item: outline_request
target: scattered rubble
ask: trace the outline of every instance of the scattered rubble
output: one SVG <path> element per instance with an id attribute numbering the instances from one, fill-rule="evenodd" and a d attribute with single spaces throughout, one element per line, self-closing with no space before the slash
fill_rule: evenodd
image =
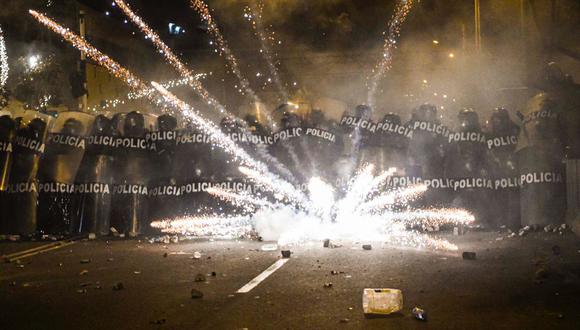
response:
<path id="1" fill-rule="evenodd" d="M 476 258 L 476 253 L 474 252 L 467 252 L 467 251 L 462 253 L 462 258 L 465 260 L 475 260 Z"/>
<path id="2" fill-rule="evenodd" d="M 333 284 L 332 282 L 328 282 L 324 284 L 323 287 L 326 288 L 332 288 Z"/>
<path id="3" fill-rule="evenodd" d="M 205 275 L 204 275 L 200 273 L 198 273 L 195 277 L 194 281 L 197 282 L 205 282 L 206 280 L 206 279 Z"/>
<path id="4" fill-rule="evenodd" d="M 414 307 L 412 310 L 412 315 L 413 315 L 415 319 L 422 321 L 427 321 L 427 313 L 422 309 L 418 307 Z"/>
<path id="5" fill-rule="evenodd" d="M 161 319 L 153 321 L 151 321 L 148 323 L 155 325 L 162 325 L 166 323 L 166 319 L 164 318 Z"/>
<path id="6" fill-rule="evenodd" d="M 198 299 L 203 297 L 205 295 L 202 292 L 196 289 L 191 289 L 191 298 L 194 299 Z"/>
<path id="7" fill-rule="evenodd" d="M 115 291 L 119 291 L 124 289 L 124 286 L 122 282 L 117 282 L 113 285 L 112 289 Z"/>
<path id="8" fill-rule="evenodd" d="M 364 314 L 373 314 L 386 315 L 402 311 L 403 306 L 403 296 L 402 291 L 397 289 L 381 288 L 378 289 L 368 288 L 363 289 L 363 299 L 362 301 Z"/>
<path id="9" fill-rule="evenodd" d="M 278 249 L 278 245 L 276 244 L 265 244 L 261 246 L 261 251 L 276 251 Z"/>

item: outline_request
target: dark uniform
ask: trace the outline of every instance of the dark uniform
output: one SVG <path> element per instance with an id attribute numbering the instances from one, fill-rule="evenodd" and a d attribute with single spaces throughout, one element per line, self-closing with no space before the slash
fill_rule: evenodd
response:
<path id="1" fill-rule="evenodd" d="M 151 170 L 150 147 L 146 138 L 145 120 L 143 115 L 137 112 L 130 112 L 122 119 L 123 127 L 122 134 L 117 140 L 115 154 L 116 160 L 114 181 L 115 185 L 113 199 L 111 225 L 119 232 L 134 236 L 138 235 L 148 228 L 148 176 Z"/>
<path id="2" fill-rule="evenodd" d="M 16 128 L 16 124 L 12 118 L 7 115 L 0 116 L 0 234 L 8 234 L 8 222 L 9 220 L 7 210 L 9 206 L 7 203 L 7 195 L 6 190 L 8 189 L 10 173 L 13 157 L 13 140 Z"/>
<path id="3" fill-rule="evenodd" d="M 453 179 L 453 206 L 466 209 L 472 212 L 478 221 L 490 225 L 495 225 L 489 222 L 492 220 L 489 213 L 489 205 L 491 193 L 491 189 L 493 189 L 487 155 L 487 140 L 485 134 L 482 132 L 477 113 L 470 109 L 463 109 L 458 116 L 459 124 L 455 132 L 451 133 L 449 136 L 450 147 L 446 163 L 446 178 Z"/>
<path id="4" fill-rule="evenodd" d="M 178 215 L 180 189 L 177 182 L 176 173 L 172 171 L 175 160 L 176 147 L 178 136 L 176 117 L 165 114 L 157 117 L 157 131 L 152 132 L 147 135 L 151 149 L 153 163 L 150 178 L 149 190 L 150 198 L 149 211 L 150 221 L 172 218 Z"/>
<path id="5" fill-rule="evenodd" d="M 46 150 L 40 162 L 38 177 L 39 177 L 39 197 L 38 206 L 39 212 L 38 228 L 41 233 L 56 234 L 63 234 L 67 235 L 79 231 L 75 226 L 75 220 L 79 210 L 78 195 L 75 191 L 75 182 L 86 148 L 85 136 L 92 125 L 94 117 L 88 114 L 76 111 L 61 112 L 53 124 L 47 140 Z"/>
<path id="6" fill-rule="evenodd" d="M 449 145 L 449 129 L 440 123 L 437 117 L 437 109 L 434 105 L 428 104 L 424 104 L 413 110 L 411 119 L 406 125 L 412 132 L 408 147 L 407 158 L 408 165 L 406 171 L 406 176 L 413 179 L 420 178 L 423 180 L 437 180 L 433 182 L 439 182 L 444 179 L 445 165 L 445 160 L 448 153 Z M 426 206 L 443 206 L 448 203 L 449 187 L 442 183 L 437 188 L 433 188 L 426 192 L 419 204 Z"/>
<path id="7" fill-rule="evenodd" d="M 86 139 L 86 150 L 79 171 L 76 182 L 78 187 L 79 203 L 75 226 L 77 232 L 88 233 L 94 233 L 97 235 L 108 235 L 110 228 L 110 220 L 111 214 L 112 196 L 114 188 L 113 183 L 115 159 L 115 145 L 118 134 L 112 120 L 103 115 L 99 115 L 95 117 L 92 129 Z"/>
<path id="8" fill-rule="evenodd" d="M 519 131 L 519 127 L 510 119 L 508 111 L 504 108 L 499 107 L 494 110 L 489 121 L 487 145 L 492 178 L 493 178 L 494 191 L 491 203 L 494 207 L 490 208 L 497 220 L 496 225 L 504 225 L 513 230 L 521 227 L 520 216 L 520 201 L 518 181 L 519 171 L 517 164 L 517 158 L 515 152 Z"/>
<path id="9" fill-rule="evenodd" d="M 12 169 L 10 175 L 10 186 L 8 190 L 8 212 L 9 232 L 13 234 L 30 235 L 34 234 L 37 229 L 38 219 L 37 207 L 38 201 L 38 184 L 37 175 L 41 156 L 45 150 L 45 142 L 48 118 L 37 113 L 32 119 L 28 118 L 23 118 L 19 127 L 16 132 L 13 145 L 14 150 L 13 155 Z"/>

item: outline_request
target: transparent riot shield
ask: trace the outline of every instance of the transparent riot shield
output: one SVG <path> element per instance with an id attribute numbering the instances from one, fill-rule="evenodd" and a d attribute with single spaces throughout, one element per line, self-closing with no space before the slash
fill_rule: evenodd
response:
<path id="1" fill-rule="evenodd" d="M 117 117 L 121 135 L 117 137 L 114 154 L 116 158 L 114 170 L 114 191 L 113 195 L 111 225 L 119 232 L 133 236 L 141 234 L 147 225 L 148 219 L 148 187 L 152 164 L 150 145 L 146 137 L 150 129 L 155 129 L 154 124 L 149 124 L 152 116 L 142 114 L 135 111 Z"/>
<path id="2" fill-rule="evenodd" d="M 113 187 L 113 178 L 116 141 L 118 134 L 111 119 L 104 115 L 97 115 L 92 127 L 86 138 L 86 150 L 76 180 L 76 192 L 78 196 L 78 207 L 74 224 L 74 232 L 91 233 L 98 235 L 108 235 L 110 226 L 111 206 Z"/>
<path id="3" fill-rule="evenodd" d="M 33 111 L 25 111 L 21 113 L 17 119 L 19 123 L 15 135 L 13 142 L 13 160 L 9 179 L 10 183 L 7 192 L 7 198 L 8 204 L 7 211 L 8 231 L 13 234 L 28 235 L 34 234 L 37 229 L 38 219 L 38 214 L 37 210 L 39 186 L 37 177 L 41 156 L 44 154 L 46 147 L 45 143 L 48 131 L 53 120 L 52 117 Z"/>
<path id="4" fill-rule="evenodd" d="M 41 233 L 50 234 L 63 234 L 67 235 L 74 232 L 74 219 L 78 211 L 78 196 L 75 190 L 75 182 L 86 147 L 85 137 L 91 129 L 94 118 L 91 114 L 75 111 L 60 112 L 52 126 L 47 137 L 46 150 L 40 162 L 38 177 L 39 181 L 38 228 Z"/>
<path id="5" fill-rule="evenodd" d="M 176 173 L 172 170 L 175 162 L 178 134 L 178 126 L 177 119 L 170 115 L 165 114 L 157 117 L 157 129 L 147 134 L 147 138 L 151 147 L 152 170 L 150 175 L 149 190 L 150 199 L 149 210 L 150 221 L 158 220 L 175 217 L 179 214 L 178 209 L 179 207 L 180 191 L 177 181 Z M 145 227 L 146 232 L 151 230 L 150 226 Z"/>

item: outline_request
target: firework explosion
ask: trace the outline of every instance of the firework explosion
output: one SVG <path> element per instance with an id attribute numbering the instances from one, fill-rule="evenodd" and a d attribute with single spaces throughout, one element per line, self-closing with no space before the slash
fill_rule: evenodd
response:
<path id="1" fill-rule="evenodd" d="M 276 239 L 281 244 L 295 244 L 307 241 L 325 239 L 346 239 L 360 241 L 379 241 L 398 246 L 453 250 L 457 250 L 456 246 L 444 240 L 432 238 L 412 228 L 419 226 L 437 226 L 445 224 L 467 224 L 474 221 L 473 215 L 463 210 L 447 209 L 412 209 L 409 202 L 425 191 L 426 186 L 415 186 L 383 193 L 385 181 L 393 174 L 394 168 L 375 176 L 372 165 L 366 166 L 350 181 L 348 187 L 342 193 L 318 178 L 311 178 L 307 194 L 295 187 L 289 182 L 270 172 L 265 164 L 253 158 L 226 135 L 214 124 L 203 117 L 200 113 L 168 91 L 164 86 L 151 81 L 154 91 L 129 71 L 88 43 L 82 38 L 43 15 L 31 10 L 30 14 L 53 31 L 61 35 L 64 39 L 131 87 L 137 95 L 143 95 L 155 103 L 162 99 L 164 106 L 173 108 L 175 113 L 188 120 L 211 137 L 213 145 L 226 151 L 233 159 L 241 163 L 240 172 L 262 187 L 262 192 L 244 193 L 210 188 L 209 193 L 233 204 L 242 210 L 225 215 L 209 214 L 205 216 L 171 219 L 155 222 L 151 225 L 164 232 L 198 236 L 232 238 L 257 233 L 267 239 Z M 205 4 L 200 1 L 191 1 L 208 13 L 203 18 L 218 31 Z M 400 22 L 404 18 L 396 16 L 395 20 Z"/>
<path id="2" fill-rule="evenodd" d="M 272 202 L 261 193 L 251 194 L 247 192 L 239 193 L 216 188 L 209 189 L 207 192 L 238 207 L 239 214 L 232 213 L 226 216 L 210 215 L 155 221 L 152 226 L 166 233 L 205 237 L 231 238 L 246 237 L 256 233 L 268 240 L 277 240 L 280 245 L 296 244 L 323 239 L 380 242 L 395 246 L 448 250 L 458 250 L 456 246 L 445 240 L 431 237 L 414 228 L 436 227 L 448 224 L 457 225 L 471 224 L 475 219 L 471 213 L 458 209 L 413 209 L 409 203 L 428 189 L 423 185 L 413 186 L 381 194 L 382 187 L 392 174 L 392 169 L 376 176 L 372 175 L 373 165 L 368 165 L 351 180 L 345 192 L 338 199 L 336 189 L 319 178 L 312 178 L 308 184 L 308 200 L 295 200 L 296 204 L 288 203 L 287 198 L 274 197 Z M 256 180 L 255 173 L 241 169 L 250 178 Z"/>
<path id="3" fill-rule="evenodd" d="M 400 36 L 402 26 L 406 20 L 415 2 L 414 0 L 401 0 L 397 6 L 394 14 L 389 23 L 388 30 L 382 33 L 386 36 L 384 42 L 383 51 L 381 55 L 381 58 L 373 70 L 368 82 L 369 88 L 367 100 L 367 104 L 374 108 L 375 102 L 375 97 L 379 82 L 383 77 L 391 68 L 393 57 L 393 53 L 397 46 L 397 40 Z"/>

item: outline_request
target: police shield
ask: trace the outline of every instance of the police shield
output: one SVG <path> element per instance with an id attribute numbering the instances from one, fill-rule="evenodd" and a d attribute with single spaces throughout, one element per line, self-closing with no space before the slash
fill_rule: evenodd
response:
<path id="1" fill-rule="evenodd" d="M 448 203 L 447 193 L 450 187 L 444 177 L 445 167 L 444 163 L 449 146 L 448 139 L 450 130 L 438 120 L 436 106 L 429 104 L 424 104 L 413 110 L 411 119 L 406 125 L 411 132 L 408 146 L 406 176 L 414 183 L 417 179 L 428 180 L 432 183 L 421 201 L 425 206 L 442 205 Z"/>
<path id="2" fill-rule="evenodd" d="M 86 150 L 76 180 L 76 192 L 78 196 L 78 205 L 75 218 L 74 227 L 75 232 L 92 233 L 99 235 L 108 235 L 110 226 L 111 204 L 113 189 L 114 154 L 117 136 L 116 130 L 111 119 L 103 115 L 97 115 L 95 119 L 91 130 L 85 138 Z"/>
<path id="3" fill-rule="evenodd" d="M 150 174 L 149 195 L 150 193 L 149 215 L 152 220 L 157 220 L 174 217 L 179 214 L 177 210 L 178 206 L 180 191 L 177 181 L 176 172 L 172 170 L 175 162 L 176 145 L 178 139 L 177 122 L 176 118 L 167 114 L 157 117 L 157 125 L 158 129 L 147 134 L 147 138 L 151 147 L 151 158 L 153 162 Z"/>
<path id="4" fill-rule="evenodd" d="M 399 116 L 393 113 L 389 113 L 383 117 L 383 119 L 378 125 L 376 134 L 378 135 L 380 150 L 380 154 L 379 158 L 383 168 L 387 169 L 394 168 L 401 172 L 407 167 L 407 152 L 411 131 L 408 127 L 402 124 Z"/>
<path id="5" fill-rule="evenodd" d="M 520 204 L 522 225 L 540 225 L 555 224 L 563 222 L 565 214 L 566 203 L 565 194 L 563 157 L 564 156 L 557 110 L 559 106 L 549 94 L 541 93 L 531 99 L 523 114 L 523 125 L 518 139 L 517 152 L 520 178 Z"/>
<path id="6" fill-rule="evenodd" d="M 39 196 L 38 213 L 39 211 L 38 228 L 40 232 L 54 234 L 68 234 L 74 232 L 74 220 L 78 210 L 77 195 L 75 191 L 75 181 L 86 147 L 85 135 L 90 131 L 94 116 L 81 112 L 71 111 L 60 113 L 54 122 L 47 136 L 46 149 L 40 163 L 38 176 L 39 180 L 38 190 Z"/>
<path id="7" fill-rule="evenodd" d="M 7 191 L 9 232 L 14 234 L 31 235 L 36 231 L 38 220 L 37 214 L 38 194 L 38 182 L 37 177 L 40 160 L 42 155 L 45 151 L 45 140 L 47 133 L 47 129 L 51 122 L 52 117 L 32 111 L 25 111 L 19 120 L 20 122 L 13 141 L 13 159 L 9 181 L 10 181 L 9 187 Z"/>
<path id="8" fill-rule="evenodd" d="M 515 150 L 519 132 L 519 128 L 510 118 L 507 110 L 501 107 L 494 110 L 488 123 L 488 128 L 487 145 L 491 175 L 494 181 L 493 183 L 494 191 L 491 201 L 492 205 L 496 205 L 494 215 L 497 220 L 496 224 L 500 226 L 504 225 L 513 230 L 521 227 L 520 214 L 520 200 L 518 180 L 519 170 Z"/>
<path id="9" fill-rule="evenodd" d="M 206 208 L 208 204 L 208 196 L 201 187 L 205 187 L 211 180 L 212 157 L 211 156 L 212 149 L 211 138 L 209 135 L 195 129 L 189 125 L 185 128 L 178 131 L 179 135 L 177 141 L 175 155 L 175 160 L 173 163 L 172 172 L 180 189 L 180 195 L 177 216 L 189 216 L 207 212 Z"/>
<path id="10" fill-rule="evenodd" d="M 493 188 L 490 173 L 487 154 L 487 140 L 485 135 L 482 131 L 477 113 L 471 109 L 463 109 L 458 115 L 459 123 L 455 131 L 449 134 L 449 144 L 450 148 L 446 159 L 445 178 L 451 179 L 453 206 L 467 209 L 475 215 L 478 221 L 493 226 L 497 224 L 490 222 L 493 220 L 489 213 L 489 199 Z"/>
<path id="11" fill-rule="evenodd" d="M 112 207 L 111 225 L 119 232 L 132 236 L 136 236 L 143 232 L 148 226 L 148 190 L 149 176 L 151 168 L 150 149 L 146 136 L 148 129 L 154 128 L 154 121 L 135 111 L 118 117 L 121 135 L 116 139 L 114 155 L 116 159 L 114 174 L 114 187 Z"/>
<path id="12" fill-rule="evenodd" d="M 0 118 L 0 234 L 4 234 L 8 233 L 8 220 L 6 211 L 8 207 L 6 191 L 8 189 L 9 179 L 12 161 L 13 146 L 12 145 L 16 127 L 15 124 L 10 115 L 2 115 Z"/>

